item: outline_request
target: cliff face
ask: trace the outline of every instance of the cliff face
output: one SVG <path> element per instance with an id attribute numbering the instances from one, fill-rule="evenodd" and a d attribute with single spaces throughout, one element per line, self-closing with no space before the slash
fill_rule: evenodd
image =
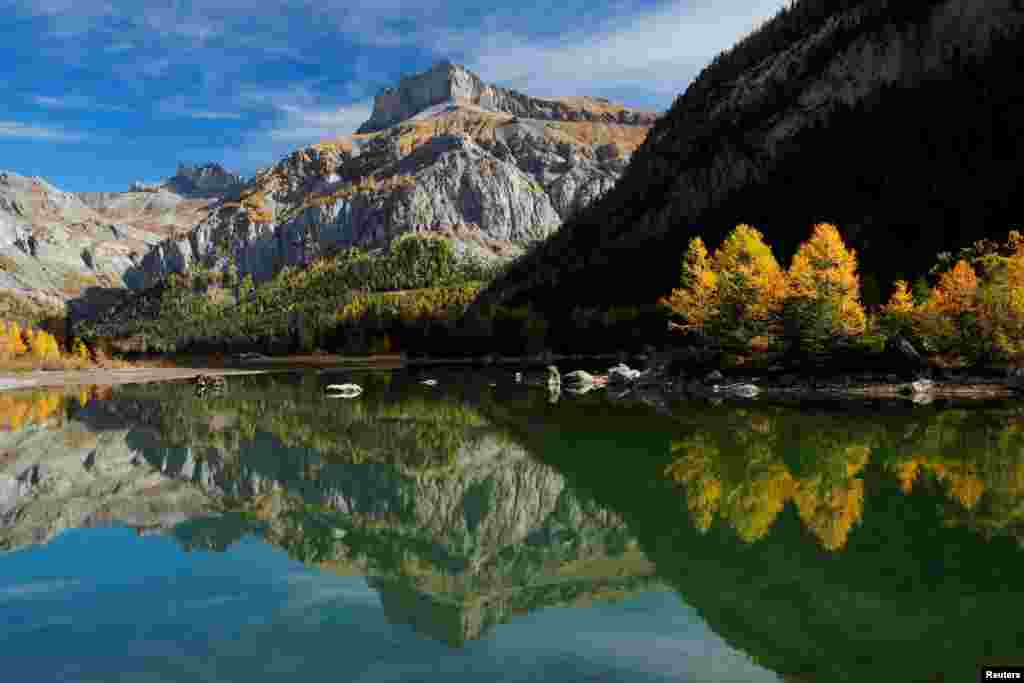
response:
<path id="1" fill-rule="evenodd" d="M 403 78 L 397 88 L 387 88 L 375 97 L 371 118 L 358 129 L 356 133 L 368 133 L 381 130 L 411 117 L 432 106 L 448 102 L 476 105 L 489 110 L 526 118 L 545 120 L 601 122 L 634 125 L 653 125 L 657 117 L 652 113 L 629 109 L 600 98 L 576 97 L 553 99 L 534 98 L 516 91 L 486 84 L 475 74 L 459 65 L 444 61 L 424 73 Z"/>
<path id="2" fill-rule="evenodd" d="M 795 4 L 707 67 L 652 130 L 613 192 L 568 223 L 546 247 L 492 289 L 483 300 L 523 300 L 571 302 L 652 301 L 678 284 L 678 261 L 690 237 L 700 234 L 712 247 L 739 222 L 752 223 L 764 232 L 781 260 L 787 260 L 815 221 L 834 221 L 859 253 L 866 298 L 878 300 L 895 277 L 914 277 L 926 271 L 939 251 L 953 250 L 983 236 L 1004 235 L 1019 217 L 1019 191 L 1024 175 L 1017 160 L 1024 152 L 1024 110 L 1016 75 L 1022 56 L 1024 9 L 1013 0 L 947 0 L 901 4 L 871 0 L 830 3 L 806 0 Z M 631 266 L 643 261 L 643 272 Z"/>
<path id="3" fill-rule="evenodd" d="M 153 186 L 135 183 L 128 192 L 74 194 L 62 191 L 40 178 L 30 178 L 7 172 L 0 173 L 0 289 L 45 307 L 60 308 L 69 300 L 78 299 L 89 290 L 107 290 L 123 287 L 122 277 L 148 250 L 162 239 L 193 227 L 207 215 L 210 202 L 238 186 L 240 178 L 215 165 L 179 168 L 177 176 Z"/>
<path id="4" fill-rule="evenodd" d="M 88 288 L 116 287 L 121 285 L 121 276 L 132 264 L 133 254 L 140 255 L 161 238 L 160 234 L 114 221 L 96 211 L 75 195 L 59 190 L 41 179 L 0 172 L 0 290 L 45 307 L 61 308 L 66 300 L 79 296 Z"/>
<path id="5" fill-rule="evenodd" d="M 240 273 L 264 279 L 285 265 L 302 265 L 337 248 L 354 245 L 380 245 L 405 232 L 431 230 L 451 236 L 457 251 L 487 258 L 519 254 L 524 244 L 548 237 L 568 217 L 612 187 L 654 120 L 654 115 L 584 98 L 555 101 L 537 100 L 482 84 L 479 78 L 458 66 L 443 64 L 428 72 L 402 81 L 398 89 L 379 95 L 373 116 L 357 134 L 298 150 L 271 168 L 260 173 L 239 192 L 223 202 L 187 236 L 161 242 L 125 278 L 130 287 L 144 287 L 196 263 L 219 270 L 234 262 Z"/>

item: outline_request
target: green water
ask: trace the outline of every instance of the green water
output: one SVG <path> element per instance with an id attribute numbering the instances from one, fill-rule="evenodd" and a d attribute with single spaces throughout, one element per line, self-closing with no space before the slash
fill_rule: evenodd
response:
<path id="1" fill-rule="evenodd" d="M 976 681 L 978 664 L 1023 661 L 1024 410 L 1013 403 L 915 406 L 909 403 L 791 406 L 613 399 L 603 392 L 551 401 L 545 389 L 513 384 L 509 373 L 433 370 L 324 375 L 305 373 L 231 378 L 225 396 L 198 398 L 187 383 L 0 394 L 0 620 L 3 670 L 19 681 L 240 681 L 332 679 L 346 681 Z M 355 380 L 366 389 L 356 400 L 324 398 L 325 384 Z M 438 379 L 436 388 L 417 384 L 426 375 Z"/>

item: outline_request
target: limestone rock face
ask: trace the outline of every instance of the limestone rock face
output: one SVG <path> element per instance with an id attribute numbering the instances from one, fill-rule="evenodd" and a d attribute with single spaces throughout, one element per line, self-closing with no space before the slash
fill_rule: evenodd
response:
<path id="1" fill-rule="evenodd" d="M 132 264 L 132 254 L 140 255 L 161 238 L 160 234 L 113 222 L 73 194 L 62 191 L 39 178 L 24 177 L 10 172 L 1 172 L 0 177 L 0 290 L 43 308 L 55 310 L 62 308 L 65 301 L 79 296 L 89 288 L 101 289 L 121 286 L 121 276 Z"/>
<path id="2" fill-rule="evenodd" d="M 488 259 L 516 256 L 527 244 L 548 237 L 566 219 L 611 188 L 626 167 L 630 155 L 642 142 L 655 115 L 584 97 L 558 101 L 539 100 L 488 86 L 462 67 L 444 63 L 425 73 L 404 79 L 398 88 L 380 95 L 374 114 L 357 134 L 299 149 L 212 207 L 212 211 L 187 235 L 178 235 L 155 246 L 124 278 L 129 287 L 144 288 L 198 263 L 215 270 L 234 264 L 240 274 L 264 280 L 284 266 L 302 266 L 336 249 L 352 246 L 383 246 L 403 232 L 432 231 L 451 237 L 456 252 Z"/>
<path id="3" fill-rule="evenodd" d="M 172 189 L 183 196 L 201 196 L 218 198 L 240 188 L 243 183 L 243 179 L 240 175 L 227 171 L 220 164 L 213 163 L 197 166 L 179 164 L 176 175 L 161 185 Z"/>
<path id="4" fill-rule="evenodd" d="M 652 125 L 657 117 L 653 114 L 621 107 L 603 99 L 582 97 L 554 99 L 535 98 L 515 91 L 486 84 L 475 74 L 460 66 L 444 60 L 425 73 L 403 78 L 397 88 L 387 88 L 376 96 L 371 118 L 358 129 L 357 133 L 368 133 L 381 130 L 409 118 L 430 107 L 449 101 L 477 105 L 486 109 L 526 118 L 571 121 L 591 121 L 637 125 Z"/>
<path id="5" fill-rule="evenodd" d="M 70 300 L 82 310 L 106 305 L 124 286 L 123 276 L 160 240 L 191 229 L 208 214 L 210 203 L 225 191 L 237 188 L 241 178 L 213 164 L 199 167 L 179 167 L 177 176 L 157 184 L 134 183 L 128 192 L 68 193 L 39 178 L 26 177 L 10 172 L 0 172 L 0 291 L 9 292 L 28 304 L 59 313 Z"/>

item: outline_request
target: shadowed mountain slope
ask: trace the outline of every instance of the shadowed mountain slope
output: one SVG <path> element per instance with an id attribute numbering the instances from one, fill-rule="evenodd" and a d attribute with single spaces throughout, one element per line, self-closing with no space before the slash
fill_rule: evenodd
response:
<path id="1" fill-rule="evenodd" d="M 939 253 L 987 236 L 1004 235 L 1020 217 L 1021 158 L 1024 153 L 1024 100 L 1016 79 L 1023 52 L 1024 8 L 1011 0 L 935 0 L 912 3 L 804 0 L 791 6 L 710 64 L 659 120 L 614 189 L 571 220 L 554 237 L 485 293 L 481 301 L 529 301 L 552 312 L 576 305 L 652 301 L 678 284 L 679 260 L 689 238 L 699 234 L 713 247 L 739 222 L 757 226 L 785 262 L 817 221 L 836 222 L 859 255 L 866 300 L 878 301 L 896 277 L 912 278 L 925 272 Z"/>

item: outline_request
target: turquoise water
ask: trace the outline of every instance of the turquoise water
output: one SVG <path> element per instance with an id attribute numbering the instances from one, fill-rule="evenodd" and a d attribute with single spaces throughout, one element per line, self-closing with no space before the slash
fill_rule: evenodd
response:
<path id="1" fill-rule="evenodd" d="M 0 631 L 5 672 L 17 681 L 240 681 L 330 679 L 349 681 L 675 681 L 972 680 L 980 662 L 1020 661 L 1024 499 L 1024 411 L 1007 402 L 978 406 L 718 404 L 592 394 L 551 399 L 544 389 L 515 385 L 508 374 L 440 370 L 322 375 L 307 373 L 232 378 L 225 396 L 198 398 L 186 383 L 1 394 L 0 404 Z M 324 398 L 324 384 L 356 380 L 366 391 L 355 400 Z M 436 388 L 417 384 L 426 376 L 438 379 Z"/>

